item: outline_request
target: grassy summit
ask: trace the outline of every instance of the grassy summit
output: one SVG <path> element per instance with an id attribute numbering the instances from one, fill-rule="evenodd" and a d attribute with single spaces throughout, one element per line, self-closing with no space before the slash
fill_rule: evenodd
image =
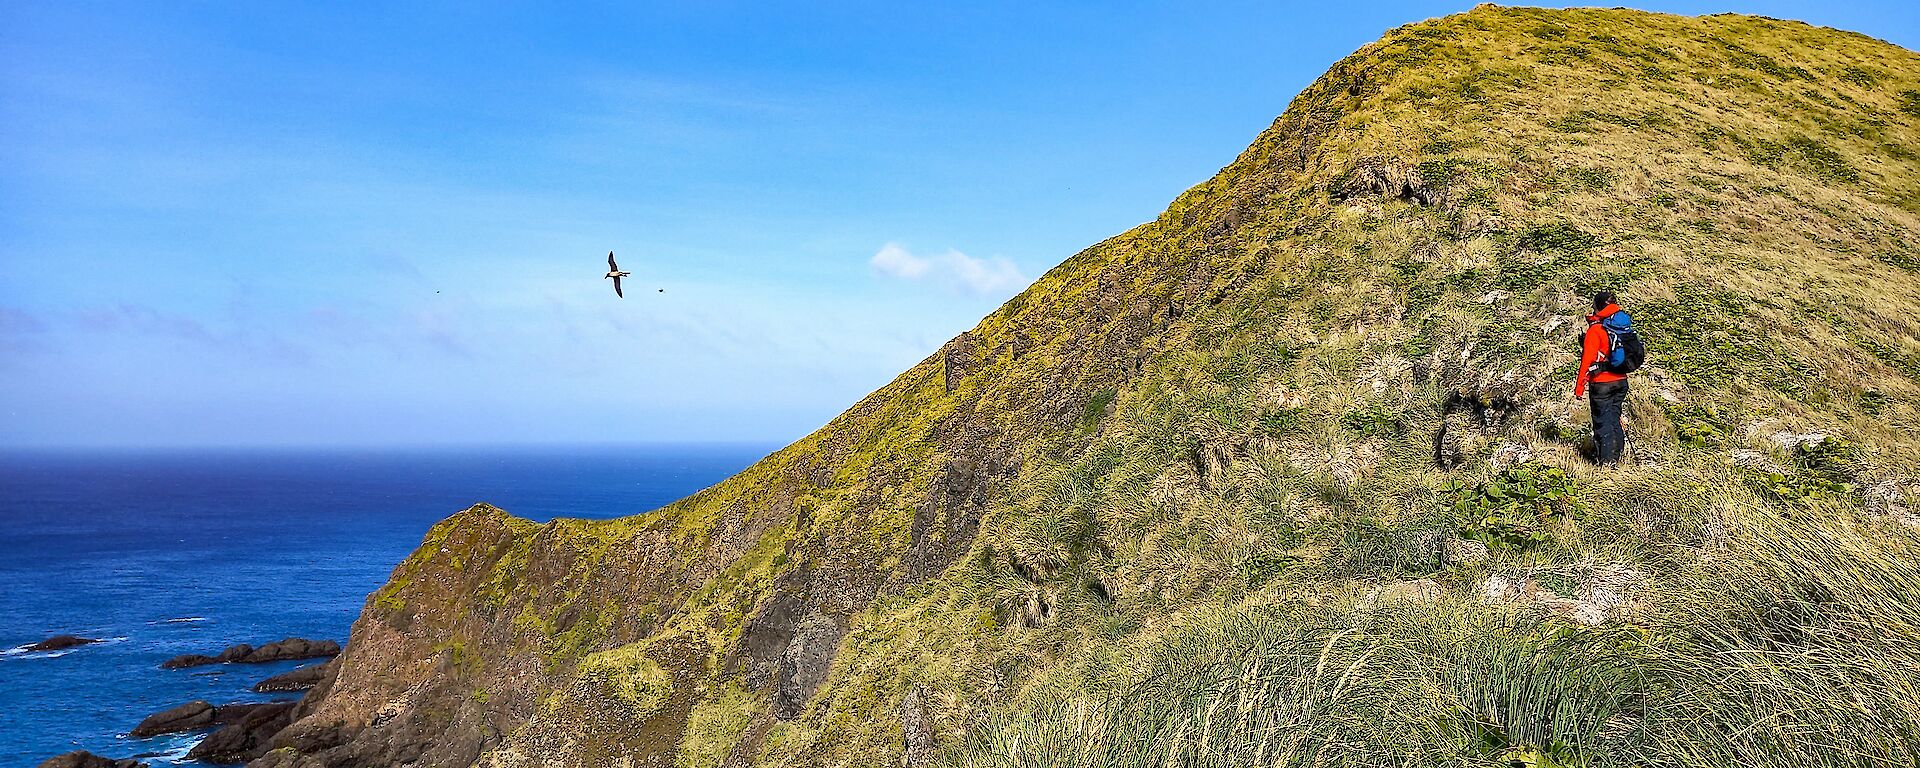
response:
<path id="1" fill-rule="evenodd" d="M 936 354 L 810 436 L 717 486 L 645 517 L 535 525 L 482 505 L 445 521 L 369 602 L 332 684 L 316 692 L 261 765 L 302 766 L 414 761 L 436 765 L 1255 765 L 1870 765 L 1920 757 L 1920 54 L 1851 33 L 1747 16 L 1676 17 L 1621 10 L 1540 11 L 1486 7 L 1398 29 L 1333 66 L 1231 165 L 1174 201 L 1163 216 L 1077 254 Z M 1569 396 L 1586 292 L 1616 287 L 1651 347 L 1628 406 L 1632 461 L 1617 473 L 1587 467 L 1584 406 Z"/>

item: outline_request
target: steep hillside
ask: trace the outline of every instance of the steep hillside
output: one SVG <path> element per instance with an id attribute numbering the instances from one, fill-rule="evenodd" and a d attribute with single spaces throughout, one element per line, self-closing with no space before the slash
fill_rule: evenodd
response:
<path id="1" fill-rule="evenodd" d="M 937 353 L 816 432 L 728 481 L 647 516 L 536 525 L 482 505 L 443 521 L 367 605 L 335 670 L 257 766 L 580 766 L 1453 764 L 1504 761 L 1541 765 L 1911 764 L 1920 757 L 1920 319 L 1920 55 L 1855 34 L 1742 15 L 1686 18 L 1617 10 L 1543 11 L 1483 8 L 1398 29 L 1334 65 L 1227 169 L 1177 198 L 1163 216 L 1077 254 Z M 1627 406 L 1633 459 L 1617 472 L 1587 466 L 1585 408 L 1569 392 L 1587 292 L 1615 287 L 1651 345 Z"/>

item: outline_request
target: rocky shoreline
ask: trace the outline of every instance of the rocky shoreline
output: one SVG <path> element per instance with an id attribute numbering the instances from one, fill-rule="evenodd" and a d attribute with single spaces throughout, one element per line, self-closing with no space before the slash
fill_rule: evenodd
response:
<path id="1" fill-rule="evenodd" d="M 48 759 L 41 763 L 39 768 L 147 768 L 148 764 L 132 759 L 115 760 L 99 756 L 85 750 L 77 750 Z"/>
<path id="2" fill-rule="evenodd" d="M 304 691 L 315 687 L 331 669 L 331 662 L 304 666 L 264 679 L 252 687 L 253 691 L 259 693 Z"/>
<path id="3" fill-rule="evenodd" d="M 208 730 L 212 731 L 188 751 L 186 759 L 217 764 L 240 764 L 261 756 L 270 739 L 292 721 L 301 699 L 263 702 L 240 702 L 217 705 L 198 699 L 151 714 L 127 732 L 130 739 L 146 739 L 168 734 Z M 175 657 L 159 665 L 164 669 L 183 669 L 216 664 L 258 664 L 328 657 L 326 662 L 299 667 L 260 680 L 249 689 L 262 694 L 307 691 L 322 683 L 333 670 L 331 658 L 341 653 L 337 641 L 289 638 L 259 646 L 235 644 L 214 655 L 189 654 Z M 46 759 L 38 768 L 145 768 L 136 758 L 114 759 L 79 750 Z M 54 651 L 93 643 L 97 640 L 70 635 L 58 635 L 28 647 L 34 651 Z"/>
<path id="4" fill-rule="evenodd" d="M 196 700 L 148 716 L 127 734 L 133 738 L 148 738 L 159 735 L 205 729 L 237 722 L 256 709 L 271 706 L 275 703 L 239 703 L 216 706 L 202 700 Z"/>

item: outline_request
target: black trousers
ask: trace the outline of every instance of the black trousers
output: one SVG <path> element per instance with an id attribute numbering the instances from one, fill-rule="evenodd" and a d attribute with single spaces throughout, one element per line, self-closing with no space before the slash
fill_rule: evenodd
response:
<path id="1" fill-rule="evenodd" d="M 1594 383 L 1589 385 L 1588 393 L 1595 444 L 1595 462 L 1604 465 L 1616 464 L 1620 460 L 1625 444 L 1625 435 L 1621 420 L 1623 407 L 1629 388 L 1626 379 L 1614 382 Z"/>

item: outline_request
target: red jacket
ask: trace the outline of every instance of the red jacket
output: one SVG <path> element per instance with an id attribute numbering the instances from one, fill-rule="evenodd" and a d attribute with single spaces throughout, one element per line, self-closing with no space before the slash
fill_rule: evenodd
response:
<path id="1" fill-rule="evenodd" d="M 1608 333 L 1600 324 L 1601 320 L 1614 313 L 1621 311 L 1617 305 L 1609 304 L 1598 312 L 1587 317 L 1588 326 L 1584 334 L 1579 372 L 1574 391 L 1576 397 L 1584 397 L 1588 383 L 1604 383 L 1624 380 L 1626 375 L 1610 372 L 1590 372 L 1597 361 L 1608 353 L 1610 346 Z"/>

